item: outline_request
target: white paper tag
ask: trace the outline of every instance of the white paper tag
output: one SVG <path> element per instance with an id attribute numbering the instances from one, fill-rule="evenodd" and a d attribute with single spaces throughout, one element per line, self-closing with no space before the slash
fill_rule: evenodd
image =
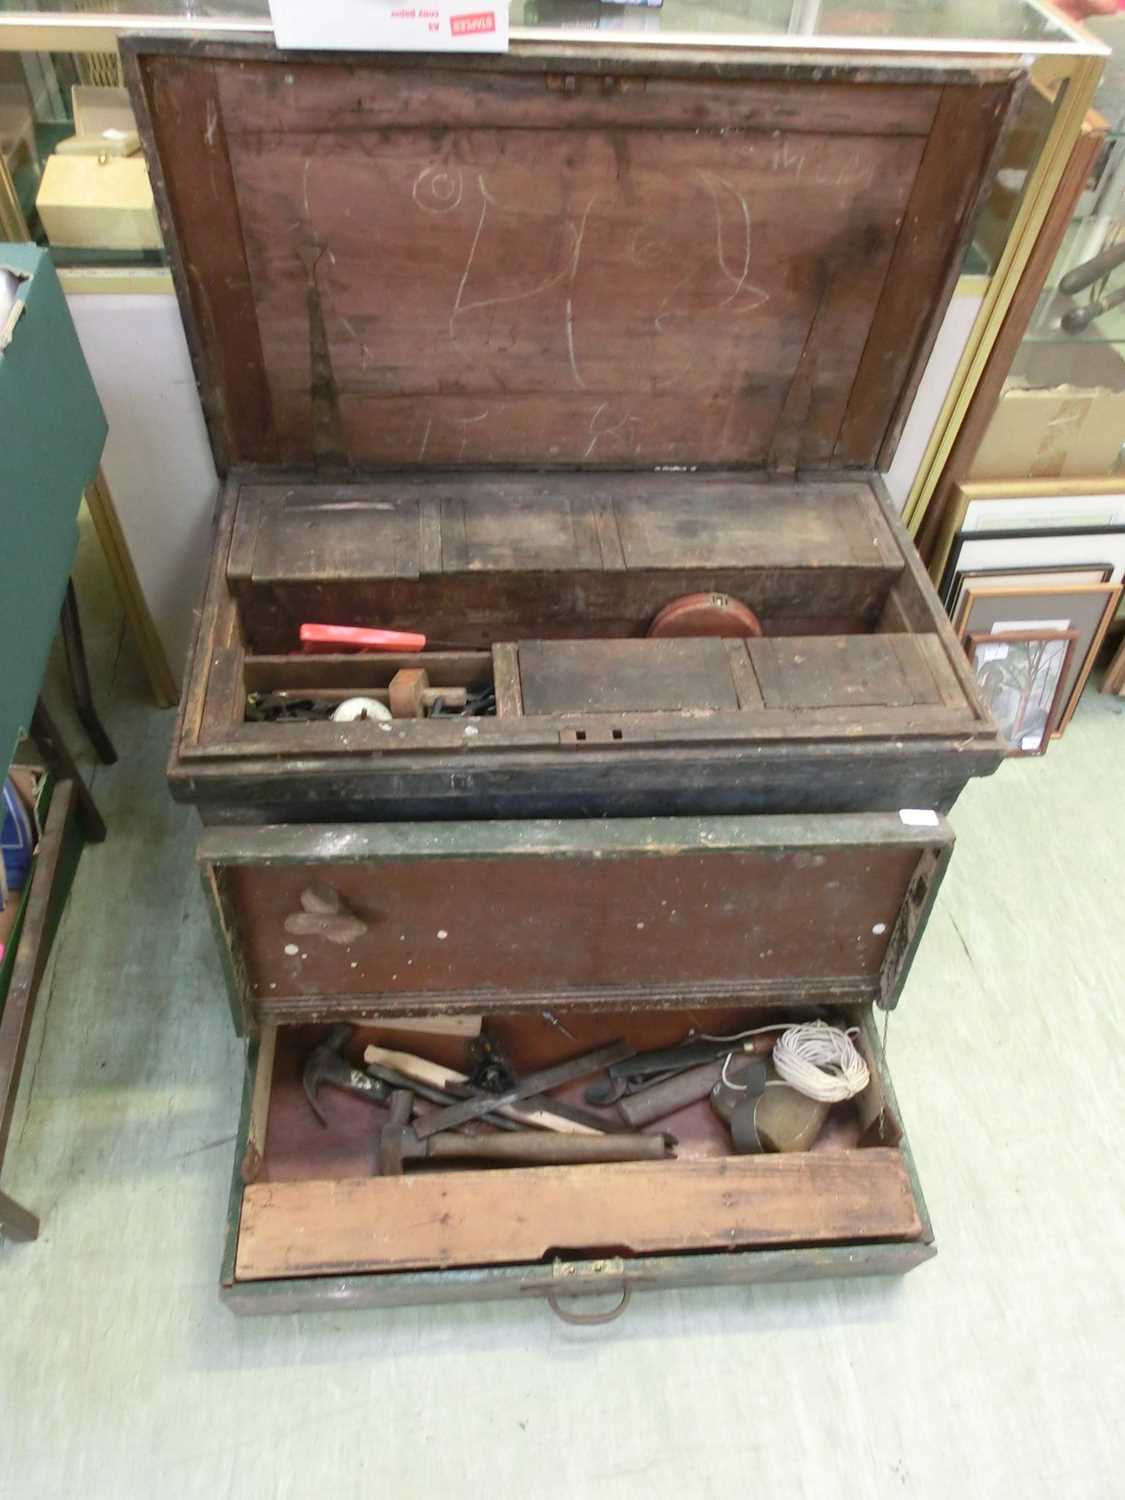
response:
<path id="1" fill-rule="evenodd" d="M 1037 734 L 1023 736 L 1020 741 L 1020 748 L 1024 753 L 1037 751 L 1041 747 L 1042 741 L 1042 735 Z"/>
<path id="2" fill-rule="evenodd" d="M 898 814 L 903 825 L 914 827 L 935 827 L 939 825 L 939 818 L 935 811 L 923 809 L 901 809 Z"/>
<path id="3" fill-rule="evenodd" d="M 307 0 L 269 0 L 278 47 L 338 50 L 504 52 L 509 44 L 509 0 L 323 0 L 313 5 Z"/>
<path id="4" fill-rule="evenodd" d="M 994 635 L 1012 633 L 1032 633 L 1041 632 L 1046 633 L 1064 631 L 1070 628 L 1070 620 L 1025 620 L 1021 621 L 998 621 L 991 626 L 990 633 Z"/>

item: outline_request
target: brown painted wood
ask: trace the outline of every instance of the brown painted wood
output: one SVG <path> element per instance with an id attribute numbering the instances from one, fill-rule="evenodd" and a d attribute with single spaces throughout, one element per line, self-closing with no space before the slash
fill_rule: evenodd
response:
<path id="1" fill-rule="evenodd" d="M 903 218 L 886 284 L 855 379 L 852 397 L 835 446 L 835 462 L 844 465 L 876 463 L 885 468 L 892 459 L 900 430 L 961 264 L 973 213 L 1013 101 L 1011 86 L 991 86 L 968 93 L 958 89 L 945 90 Z"/>
<path id="2" fill-rule="evenodd" d="M 40 1227 L 38 1218 L 5 1193 L 0 1190 L 0 1237 L 15 1242 L 30 1242 L 38 1237 Z"/>
<path id="3" fill-rule="evenodd" d="M 170 41 L 128 48 L 146 142 L 162 159 L 154 177 L 191 322 L 219 459 L 277 456 L 332 464 L 576 464 L 613 468 L 701 462 L 753 467 L 781 446 L 787 463 L 824 464 L 850 401 L 894 406 L 903 370 L 862 372 L 873 329 L 886 327 L 902 240 L 898 229 L 938 136 L 958 187 L 978 185 L 983 165 L 975 136 L 942 134 L 942 103 L 1007 95 L 993 67 L 944 69 L 944 87 L 917 86 L 913 64 L 886 83 L 860 64 L 830 67 L 619 48 L 621 66 L 565 48 L 414 70 L 395 59 L 290 58 L 234 45 L 189 55 Z M 947 287 L 918 256 L 908 263 L 912 296 L 935 322 Z M 935 235 L 964 217 L 961 199 L 936 203 Z M 202 134 L 213 171 L 198 170 Z"/>
<path id="4" fill-rule="evenodd" d="M 240 216 L 219 93 L 219 68 L 201 61 L 185 69 L 172 58 L 150 58 L 133 90 L 134 102 L 141 105 L 153 148 L 149 154 L 164 232 L 179 273 L 181 304 L 190 319 L 201 396 L 217 463 L 271 461 L 280 456 Z"/>
<path id="5" fill-rule="evenodd" d="M 744 993 L 774 1003 L 836 995 L 857 1000 L 884 987 L 882 968 L 892 928 L 917 870 L 919 851 L 948 841 L 947 829 L 907 830 L 896 817 L 866 820 L 744 820 L 709 828 L 671 818 L 638 825 L 451 824 L 390 830 L 294 828 L 205 837 L 199 856 L 222 912 L 220 936 L 231 955 L 237 1011 L 276 1020 L 359 1015 L 382 1003 L 416 1011 L 496 1011 L 649 999 L 651 1006 L 667 1005 L 678 995 L 721 1003 Z M 284 922 L 311 883 L 328 883 L 367 930 L 344 949 L 310 935 L 294 941 Z"/>
<path id="6" fill-rule="evenodd" d="M 236 1271 L 238 1279 L 539 1260 L 554 1251 L 602 1246 L 640 1254 L 663 1251 L 920 1237 L 922 1227 L 900 1152 L 875 1147 L 864 1151 L 599 1166 L 482 1171 L 249 1185 L 243 1198 Z"/>

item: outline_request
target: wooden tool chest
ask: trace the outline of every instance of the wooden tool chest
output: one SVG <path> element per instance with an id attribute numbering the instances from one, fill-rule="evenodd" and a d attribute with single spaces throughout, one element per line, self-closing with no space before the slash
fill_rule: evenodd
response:
<path id="1" fill-rule="evenodd" d="M 169 775 L 174 796 L 197 805 L 208 828 L 200 852 L 240 1032 L 252 1038 L 243 1176 L 236 1177 L 225 1291 L 238 1308 L 427 1300 L 906 1268 L 931 1253 L 931 1235 L 870 1013 L 895 1002 L 952 842 L 942 818 L 970 776 L 992 772 L 1005 754 L 930 585 L 881 485 L 952 285 L 1020 74 L 1007 60 L 805 60 L 693 49 L 519 47 L 499 58 L 311 57 L 242 45 L 129 41 L 126 62 L 225 493 Z M 857 1026 L 872 1082 L 819 1149 L 792 1156 L 736 1157 L 705 1101 L 678 1119 L 676 1161 L 376 1175 L 369 1101 L 334 1094 L 326 1132 L 303 1100 L 300 1062 L 331 1022 L 356 1022 L 351 1062 L 373 1041 L 410 1045 L 450 1068 L 464 1064 L 465 1038 L 410 1030 L 427 1017 L 487 1014 L 522 1071 L 615 1038 L 642 1050 L 787 1017 L 842 1016 Z M 425 650 L 303 653 L 307 623 L 423 633 Z M 686 598 L 755 622 L 735 635 L 649 634 L 668 606 Z M 356 696 L 396 709 L 341 723 L 329 711 Z"/>

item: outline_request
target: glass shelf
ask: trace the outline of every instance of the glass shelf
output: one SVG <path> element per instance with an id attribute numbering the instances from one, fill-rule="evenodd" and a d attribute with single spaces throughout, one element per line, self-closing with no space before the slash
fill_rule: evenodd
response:
<path id="1" fill-rule="evenodd" d="M 583 34 L 611 33 L 614 41 L 636 40 L 642 43 L 733 45 L 843 49 L 857 48 L 907 52 L 1016 53 L 1097 55 L 1098 45 L 1058 14 L 1030 0 L 862 0 L 696 0 L 665 0 L 662 6 L 600 4 L 595 0 L 512 0 L 512 36 L 514 40 L 576 39 Z M 63 0 L 30 9 L 25 0 L 0 0 L 0 28 L 23 26 L 36 37 L 30 45 L 43 48 L 45 31 L 56 28 L 67 39 L 59 47 L 98 46 L 97 34 L 176 28 L 214 34 L 240 30 L 270 33 L 267 0 L 150 0 L 138 8 L 135 0 Z M 81 31 L 95 41 L 74 40 Z"/>

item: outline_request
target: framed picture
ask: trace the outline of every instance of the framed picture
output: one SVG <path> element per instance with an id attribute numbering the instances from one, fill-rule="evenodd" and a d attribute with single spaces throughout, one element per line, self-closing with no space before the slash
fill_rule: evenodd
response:
<path id="1" fill-rule="evenodd" d="M 980 693 L 1015 755 L 1043 755 L 1062 713 L 1064 683 L 1078 637 L 1077 630 L 1061 632 L 990 634 L 972 633 L 968 639 L 968 654 Z"/>
<path id="2" fill-rule="evenodd" d="M 1109 582 L 1120 583 L 1125 577 L 1125 527 L 1107 529 L 1085 528 L 1073 532 L 1045 531 L 958 533 L 954 539 L 939 591 L 948 609 L 960 574 L 994 569 L 1008 571 L 1025 568 L 1048 571 L 1070 566 L 1110 568 Z"/>
<path id="3" fill-rule="evenodd" d="M 1063 671 L 1061 709 L 1051 732 L 1062 733 L 1071 717 L 1122 592 L 1121 585 L 1109 582 L 1100 584 L 996 589 L 964 589 L 954 624 L 959 637 L 968 648 L 969 638 L 976 635 L 1049 634 L 1076 632 L 1075 646 Z"/>
<path id="4" fill-rule="evenodd" d="M 1033 533 L 1111 530 L 1125 527 L 1125 480 L 1121 478 L 1086 480 L 1023 480 L 1011 483 L 968 483 L 956 486 L 946 512 L 934 550 L 931 570 L 935 579 L 944 576 L 956 537 L 966 534 L 1014 532 Z"/>
<path id="5" fill-rule="evenodd" d="M 1015 568 L 977 569 L 956 574 L 947 607 L 951 615 L 956 615 L 964 587 L 970 587 L 978 590 L 986 588 L 1043 588 L 1093 584 L 1110 582 L 1113 570 L 1110 563 L 1089 564 L 1065 564 L 1055 569 Z"/>

